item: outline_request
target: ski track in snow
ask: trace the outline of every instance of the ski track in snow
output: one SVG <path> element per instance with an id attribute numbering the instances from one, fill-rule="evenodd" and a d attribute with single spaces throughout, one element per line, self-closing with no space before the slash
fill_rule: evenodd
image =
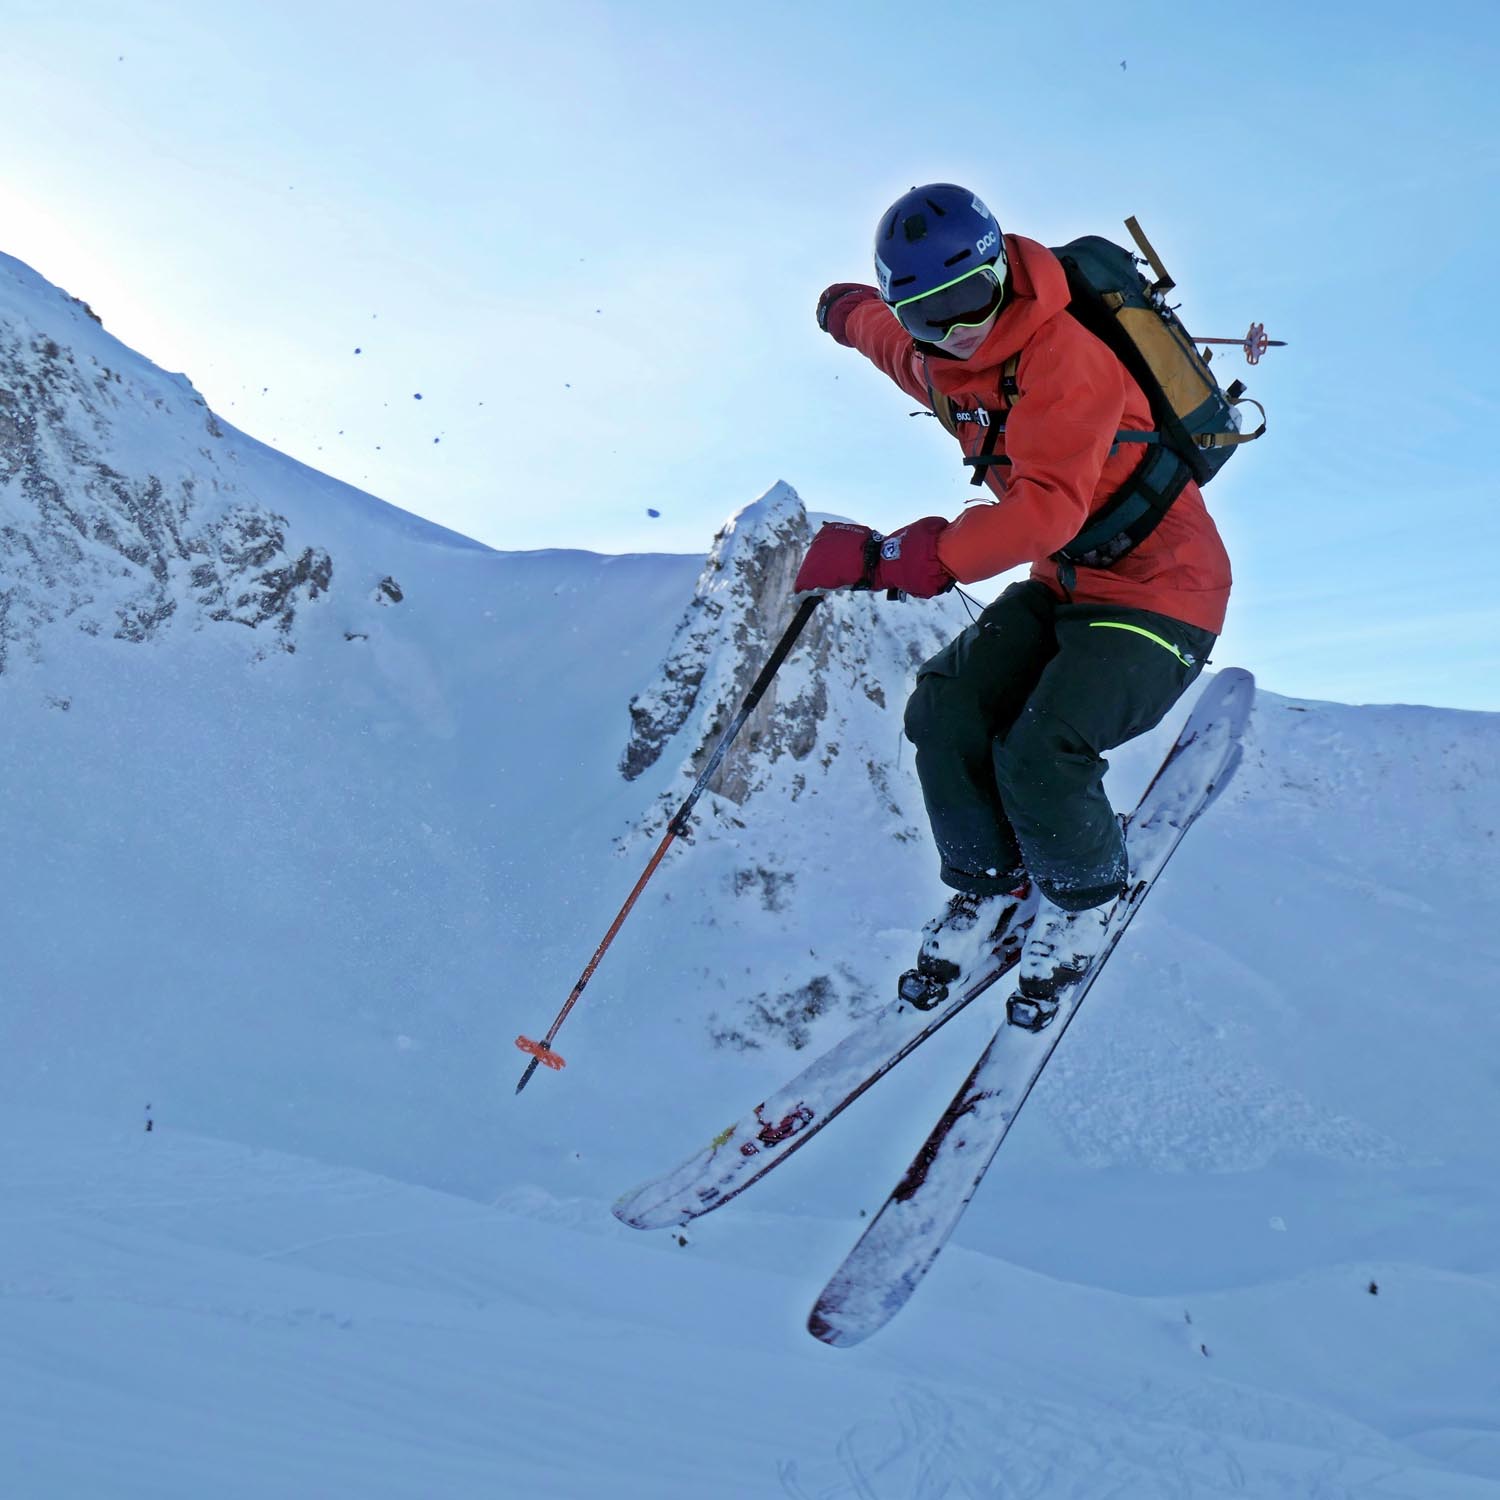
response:
<path id="1" fill-rule="evenodd" d="M 840 1437 L 835 1457 L 840 1478 L 817 1477 L 793 1460 L 783 1462 L 778 1473 L 789 1500 L 1080 1500 L 1169 1497 L 1199 1500 L 1260 1494 L 1315 1496 L 1323 1500 L 1395 1500 L 1464 1493 L 1442 1477 L 1395 1456 L 1333 1456 L 1316 1444 L 1225 1439 L 1165 1420 L 1080 1426 L 1078 1409 L 1024 1395 L 1008 1405 L 998 1431 L 995 1410 L 972 1403 L 951 1404 L 932 1394 L 906 1393 L 892 1401 L 890 1413 L 853 1426 Z"/>

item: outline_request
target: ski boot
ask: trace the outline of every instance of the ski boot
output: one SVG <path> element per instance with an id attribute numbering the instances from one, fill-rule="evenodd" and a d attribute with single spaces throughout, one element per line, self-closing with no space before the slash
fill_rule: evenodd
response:
<path id="1" fill-rule="evenodd" d="M 931 1010 L 947 998 L 951 986 L 1001 946 L 1012 924 L 1032 905 L 1030 881 L 1023 880 L 1013 892 L 984 896 L 963 892 L 953 895 L 944 912 L 926 925 L 915 968 L 903 972 L 898 983 L 899 998 L 921 1010 Z"/>
<path id="2" fill-rule="evenodd" d="M 1023 997 L 1034 1001 L 1053 1002 L 1060 988 L 1084 976 L 1099 950 L 1105 937 L 1113 902 L 1076 912 L 1067 911 L 1044 899 L 1030 930 L 1019 965 L 1018 990 Z"/>

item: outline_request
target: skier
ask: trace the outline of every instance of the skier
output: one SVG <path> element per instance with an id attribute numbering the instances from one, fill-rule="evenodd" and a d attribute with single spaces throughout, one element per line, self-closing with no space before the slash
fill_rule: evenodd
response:
<path id="1" fill-rule="evenodd" d="M 1005 233 L 975 193 L 945 182 L 912 189 L 880 217 L 875 238 L 876 287 L 846 282 L 829 286 L 817 301 L 817 323 L 838 342 L 865 355 L 913 399 L 934 410 L 944 396 L 965 457 L 993 492 L 953 521 L 929 515 L 884 537 L 863 526 L 833 522 L 820 528 L 799 569 L 797 591 L 862 586 L 926 598 L 1030 563 L 1030 578 L 1012 584 L 960 635 L 921 667 L 904 715 L 945 883 L 957 893 L 926 929 L 910 999 L 929 1006 L 1041 896 L 1020 968 L 1022 992 L 1041 998 L 1078 972 L 1129 878 L 1123 832 L 1103 790 L 1104 753 L 1155 726 L 1199 673 L 1222 628 L 1231 582 L 1227 553 L 1187 468 L 1160 483 L 1163 447 L 1116 439 L 1121 431 L 1153 431 L 1149 400 L 1114 353 L 1070 315 L 1067 279 L 1059 259 L 1038 242 Z M 1149 485 L 1159 519 L 1145 530 L 1112 524 Z"/>

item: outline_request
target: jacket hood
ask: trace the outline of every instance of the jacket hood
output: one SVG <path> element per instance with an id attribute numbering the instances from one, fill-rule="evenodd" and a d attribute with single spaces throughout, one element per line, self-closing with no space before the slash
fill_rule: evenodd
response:
<path id="1" fill-rule="evenodd" d="M 997 387 L 1002 365 L 1023 348 L 1039 328 L 1067 308 L 1070 298 L 1066 275 L 1055 255 L 1039 242 L 1006 234 L 1005 239 L 1012 293 L 984 342 L 965 361 L 928 356 L 927 370 L 934 387 L 945 395 Z"/>

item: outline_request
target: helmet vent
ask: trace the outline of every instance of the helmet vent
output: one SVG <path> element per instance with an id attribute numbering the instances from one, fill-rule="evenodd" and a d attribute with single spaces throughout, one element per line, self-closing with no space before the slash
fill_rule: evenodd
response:
<path id="1" fill-rule="evenodd" d="M 973 252 L 969 247 L 965 247 L 957 253 L 943 262 L 944 267 L 951 267 L 963 260 L 971 256 Z"/>
<path id="2" fill-rule="evenodd" d="M 904 237 L 909 244 L 919 241 L 927 235 L 927 226 L 925 217 L 920 214 L 912 214 L 907 216 L 903 224 Z"/>

